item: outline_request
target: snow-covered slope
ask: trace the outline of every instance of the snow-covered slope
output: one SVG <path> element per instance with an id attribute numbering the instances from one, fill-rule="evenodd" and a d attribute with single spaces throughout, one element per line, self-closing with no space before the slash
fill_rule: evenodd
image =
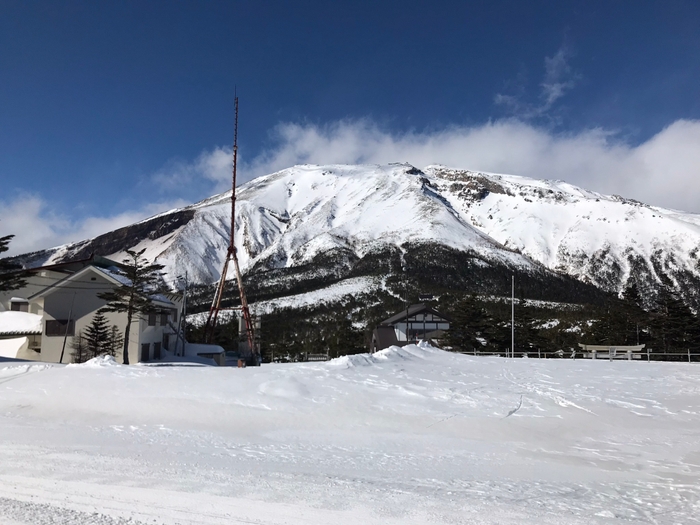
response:
<path id="1" fill-rule="evenodd" d="M 638 280 L 641 288 L 652 287 L 666 277 L 681 291 L 700 281 L 697 248 L 700 244 L 700 216 L 652 207 L 616 196 L 605 196 L 564 183 L 465 171 L 433 166 L 420 170 L 408 165 L 394 164 L 382 166 L 296 166 L 249 182 L 238 190 L 236 243 L 244 271 L 255 267 L 280 268 L 300 266 L 333 249 L 360 256 L 385 246 L 407 247 L 408 243 L 435 243 L 471 253 L 486 261 L 512 268 L 531 269 L 535 260 L 550 269 L 568 274 L 608 290 L 621 290 L 630 278 Z M 118 259 L 125 248 L 146 249 L 146 256 L 163 264 L 171 277 L 188 273 L 193 282 L 210 283 L 218 279 L 229 236 L 230 192 L 134 225 L 132 234 L 123 229 L 97 239 L 60 247 L 34 256 L 35 263 L 57 262 L 91 250 Z"/>
<path id="2" fill-rule="evenodd" d="M 650 206 L 618 196 L 608 196 L 585 190 L 561 181 L 543 181 L 514 176 L 475 173 L 434 166 L 425 169 L 435 183 L 439 192 L 464 216 L 465 220 L 492 238 L 533 258 L 549 268 L 561 271 L 609 290 L 619 290 L 629 279 L 650 282 L 657 281 L 667 275 L 679 289 L 690 278 L 698 279 L 698 249 L 700 245 L 700 215 L 686 213 Z"/>
<path id="3" fill-rule="evenodd" d="M 445 352 L 426 346 L 412 346 L 344 357 L 325 363 L 281 364 L 250 368 L 117 365 L 108 361 L 66 366 L 24 363 L 0 365 L 0 524 L 187 525 L 261 524 L 314 525 L 342 524 L 389 525 L 570 525 L 697 524 L 700 495 L 700 368 L 685 363 L 479 358 Z"/>
<path id="4" fill-rule="evenodd" d="M 532 263 L 512 251 L 505 250 L 496 242 L 473 227 L 426 184 L 426 178 L 417 170 L 405 165 L 384 166 L 299 166 L 251 181 L 240 189 L 237 202 L 240 212 L 236 235 L 241 265 L 244 270 L 262 261 L 269 267 L 288 267 L 310 262 L 318 255 L 333 249 L 347 250 L 360 257 L 372 249 L 385 244 L 400 246 L 408 242 L 437 242 L 462 250 L 472 250 L 484 257 L 510 265 L 529 267 Z M 177 237 L 159 256 L 159 260 L 169 268 L 175 268 L 185 259 L 192 261 L 189 270 L 200 281 L 212 281 L 218 278 L 228 236 L 230 193 L 195 204 L 198 212 Z"/>

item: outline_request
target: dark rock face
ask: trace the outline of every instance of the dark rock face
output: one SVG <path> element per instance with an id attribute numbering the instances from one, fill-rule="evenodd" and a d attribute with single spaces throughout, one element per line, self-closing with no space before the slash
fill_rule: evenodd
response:
<path id="1" fill-rule="evenodd" d="M 157 239 L 167 236 L 186 224 L 194 217 L 195 211 L 191 209 L 184 209 L 159 216 L 109 232 L 92 239 L 73 244 L 70 250 L 53 263 L 70 262 L 89 258 L 94 255 L 105 256 L 134 247 L 140 242 L 147 239 Z M 55 253 L 56 249 L 50 249 L 18 256 L 13 259 L 27 268 L 41 266 Z"/>

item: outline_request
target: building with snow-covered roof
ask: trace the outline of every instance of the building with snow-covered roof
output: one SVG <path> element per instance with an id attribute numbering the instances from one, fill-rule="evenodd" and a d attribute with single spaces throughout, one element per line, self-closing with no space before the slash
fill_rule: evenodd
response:
<path id="1" fill-rule="evenodd" d="M 0 293 L 0 339 L 27 337 L 26 344 L 15 341 L 11 349 L 6 342 L 4 353 L 12 353 L 12 348 L 17 347 L 16 358 L 42 361 L 67 363 L 73 360 L 71 343 L 91 324 L 95 314 L 107 303 L 98 295 L 125 284 L 124 277 L 117 271 L 115 262 L 102 258 L 93 258 L 83 261 L 28 270 L 25 286 L 18 290 Z M 147 315 L 134 317 L 128 345 L 129 363 L 161 358 L 162 351 L 174 347 L 179 304 L 164 295 L 155 295 L 150 299 L 154 309 Z M 123 336 L 126 326 L 126 313 L 104 313 L 109 325 L 115 326 Z M 27 315 L 36 323 L 31 333 L 19 333 L 28 322 Z M 121 361 L 124 357 L 118 355 L 117 359 Z"/>
<path id="2" fill-rule="evenodd" d="M 374 330 L 370 350 L 373 352 L 393 346 L 402 346 L 415 343 L 420 340 L 439 340 L 443 338 L 445 333 L 450 328 L 450 322 L 448 318 L 430 307 L 422 303 L 412 305 L 380 323 Z"/>
<path id="3" fill-rule="evenodd" d="M 29 313 L 25 311 L 0 311 L 0 357 L 16 359 L 29 359 L 34 355 L 41 346 L 42 326 L 42 317 L 38 315 Z M 16 298 L 13 298 L 16 304 Z"/>

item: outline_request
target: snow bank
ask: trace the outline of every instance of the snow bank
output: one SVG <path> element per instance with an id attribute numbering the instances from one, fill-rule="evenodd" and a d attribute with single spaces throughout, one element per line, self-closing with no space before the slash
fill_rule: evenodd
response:
<path id="1" fill-rule="evenodd" d="M 362 366 L 370 366 L 389 361 L 405 360 L 424 359 L 427 355 L 436 351 L 440 351 L 421 341 L 418 345 L 411 344 L 403 347 L 397 346 L 392 346 L 372 354 L 367 353 L 343 356 L 328 361 L 330 366 L 340 366 L 348 368 Z"/>
<path id="2" fill-rule="evenodd" d="M 76 366 L 84 368 L 97 368 L 110 367 L 121 366 L 112 355 L 102 355 L 91 359 L 83 363 L 75 364 L 76 363 L 66 365 L 70 367 Z"/>
<path id="3" fill-rule="evenodd" d="M 28 337 L 20 337 L 18 338 L 4 339 L 0 339 L 0 357 L 13 359 L 17 358 L 18 353 L 22 350 L 28 348 Z"/>

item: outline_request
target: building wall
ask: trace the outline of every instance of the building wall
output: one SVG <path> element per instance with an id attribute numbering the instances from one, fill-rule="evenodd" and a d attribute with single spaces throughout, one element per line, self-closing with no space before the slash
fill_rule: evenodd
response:
<path id="1" fill-rule="evenodd" d="M 40 354 L 36 357 L 40 361 L 69 363 L 73 361 L 71 343 L 80 332 L 84 335 L 87 328 L 91 323 L 96 312 L 107 303 L 96 295 L 112 289 L 114 285 L 98 273 L 88 273 L 90 277 L 81 279 L 79 285 L 72 286 L 68 281 L 64 290 L 60 288 L 47 294 L 43 299 L 43 308 L 44 320 Z M 160 325 L 160 315 L 156 316 L 157 322 L 156 326 L 149 326 L 147 316 L 136 315 L 132 320 L 128 348 L 130 364 L 141 361 L 141 344 L 149 344 L 149 359 L 153 359 L 153 343 L 162 342 L 164 331 L 172 331 L 169 327 Z M 53 320 L 67 320 L 69 316 L 75 323 L 74 336 L 50 336 L 46 334 L 46 322 Z M 127 313 L 111 313 L 104 313 L 109 325 L 116 325 L 122 336 L 124 336 L 127 322 Z M 121 349 L 115 357 L 118 362 L 123 362 Z"/>
<path id="2" fill-rule="evenodd" d="M 438 316 L 429 313 L 424 315 L 423 313 L 409 317 L 408 323 L 403 321 L 393 324 L 398 342 L 415 339 L 416 337 L 420 339 L 424 333 L 429 333 L 438 330 L 449 330 L 449 322 Z M 407 329 L 408 331 L 408 339 L 407 336 Z"/>
<path id="3" fill-rule="evenodd" d="M 22 289 L 18 290 L 0 292 L 0 311 L 5 311 L 10 310 L 10 302 L 11 298 L 16 297 L 27 299 L 31 296 L 38 293 L 48 287 L 65 278 L 68 274 L 49 270 L 41 270 L 31 275 L 25 279 L 26 284 Z M 43 311 L 33 311 L 31 304 L 29 312 L 42 315 Z"/>
<path id="4" fill-rule="evenodd" d="M 72 336 L 49 336 L 46 329 L 48 321 L 73 319 L 75 324 L 74 336 L 84 331 L 91 322 L 95 313 L 107 303 L 103 300 L 98 298 L 96 294 L 113 289 L 112 283 L 95 273 L 75 284 L 68 282 L 65 287 L 59 288 L 47 294 L 43 299 L 43 308 L 44 320 L 40 359 L 43 361 L 68 363 L 73 361 L 71 353 Z M 105 315 L 110 325 L 115 324 L 123 334 L 126 323 L 126 314 L 109 313 Z"/>

